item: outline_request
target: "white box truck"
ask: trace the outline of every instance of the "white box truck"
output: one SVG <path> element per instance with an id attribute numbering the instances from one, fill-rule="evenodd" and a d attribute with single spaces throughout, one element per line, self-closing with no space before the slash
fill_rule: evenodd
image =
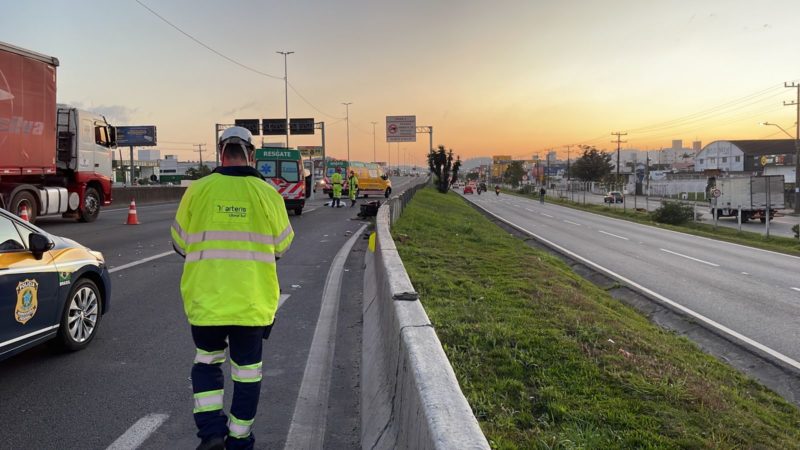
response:
<path id="1" fill-rule="evenodd" d="M 785 209 L 784 196 L 784 175 L 719 178 L 710 181 L 708 196 L 712 213 L 718 217 L 736 217 L 740 208 L 743 223 L 751 219 L 759 219 L 762 223 L 766 222 L 768 214 L 770 220 L 773 220 L 776 210 Z"/>

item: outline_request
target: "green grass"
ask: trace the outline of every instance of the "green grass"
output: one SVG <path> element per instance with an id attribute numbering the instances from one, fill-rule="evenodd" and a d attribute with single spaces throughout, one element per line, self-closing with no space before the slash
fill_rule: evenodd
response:
<path id="1" fill-rule="evenodd" d="M 793 255 L 800 256 L 800 239 L 780 236 L 772 236 L 768 238 L 760 233 L 745 231 L 740 232 L 736 229 L 720 226 L 715 231 L 713 225 L 704 223 L 690 222 L 683 225 L 671 225 L 655 222 L 648 213 L 635 211 L 631 203 L 624 210 L 622 204 L 613 206 L 575 202 L 562 198 L 556 199 L 552 197 L 547 197 L 546 201 L 550 203 L 591 212 L 607 216 L 694 235 Z M 507 194 L 538 200 L 538 196 L 522 194 L 504 189 Z"/>
<path id="2" fill-rule="evenodd" d="M 529 247 L 486 219 L 453 193 L 442 195 L 429 188 L 419 191 L 392 230 L 406 268 L 452 364 L 460 384 L 493 448 L 800 448 L 800 411 L 777 395 L 700 350 L 688 340 L 651 324 L 647 319 L 575 274 L 557 258 Z"/>

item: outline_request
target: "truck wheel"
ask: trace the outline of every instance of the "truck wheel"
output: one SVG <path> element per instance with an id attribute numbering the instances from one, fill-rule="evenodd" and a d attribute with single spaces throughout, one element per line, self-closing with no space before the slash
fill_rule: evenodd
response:
<path id="1" fill-rule="evenodd" d="M 92 222 L 96 220 L 99 214 L 100 208 L 100 196 L 96 189 L 92 188 L 87 188 L 84 195 L 83 207 L 80 210 L 79 220 L 82 222 Z"/>
<path id="2" fill-rule="evenodd" d="M 29 222 L 34 223 L 38 215 L 38 205 L 32 193 L 28 191 L 21 191 L 15 195 L 10 204 L 9 211 L 20 217 L 23 206 L 27 208 L 27 212 L 29 217 Z"/>
<path id="3" fill-rule="evenodd" d="M 302 214 L 303 208 L 295 208 L 294 211 L 295 215 L 298 216 Z"/>
<path id="4" fill-rule="evenodd" d="M 385 198 L 389 198 L 391 194 L 391 188 L 387 188 L 385 192 Z"/>

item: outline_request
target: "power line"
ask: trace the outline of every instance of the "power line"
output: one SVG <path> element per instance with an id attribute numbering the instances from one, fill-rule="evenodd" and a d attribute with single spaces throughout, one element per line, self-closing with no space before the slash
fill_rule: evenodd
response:
<path id="1" fill-rule="evenodd" d="M 247 70 L 272 79 L 283 80 L 283 77 L 276 76 L 259 70 L 244 64 L 220 52 L 204 43 L 168 20 L 139 0 L 134 0 L 144 8 L 164 22 L 179 32 L 198 44 L 217 55 L 226 60 Z"/>
<path id="2" fill-rule="evenodd" d="M 332 115 L 325 112 L 318 108 L 303 96 L 292 84 L 293 83 L 288 83 L 289 86 L 296 95 L 307 104 L 315 110 L 320 113 L 330 118 L 335 119 L 339 119 L 344 120 L 344 118 Z"/>

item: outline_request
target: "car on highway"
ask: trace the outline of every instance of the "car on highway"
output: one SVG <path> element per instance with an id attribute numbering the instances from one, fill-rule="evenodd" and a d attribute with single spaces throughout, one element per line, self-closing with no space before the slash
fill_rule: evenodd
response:
<path id="1" fill-rule="evenodd" d="M 473 194 L 474 192 L 473 186 L 470 183 L 463 188 L 463 194 Z"/>
<path id="2" fill-rule="evenodd" d="M 63 349 L 71 351 L 81 350 L 90 344 L 96 334 L 102 315 L 108 311 L 111 290 L 109 273 L 102 254 L 91 250 L 69 239 L 52 235 L 0 208 L 0 300 L 0 361 L 38 344 L 52 339 Z"/>
<path id="3" fill-rule="evenodd" d="M 624 201 L 624 196 L 621 192 L 617 191 L 609 191 L 604 197 L 604 203 L 623 203 Z"/>

